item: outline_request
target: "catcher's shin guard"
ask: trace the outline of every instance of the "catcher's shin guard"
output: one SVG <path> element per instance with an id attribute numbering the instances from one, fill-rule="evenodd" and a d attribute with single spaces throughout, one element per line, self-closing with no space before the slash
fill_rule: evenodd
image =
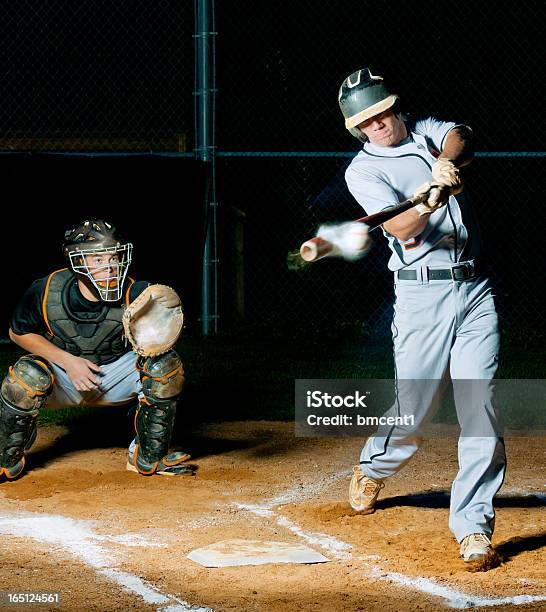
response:
<path id="1" fill-rule="evenodd" d="M 168 454 L 174 423 L 178 396 L 183 389 L 184 375 L 182 363 L 177 353 L 172 350 L 163 355 L 139 360 L 144 397 L 139 403 L 135 416 L 135 425 L 136 437 L 134 443 L 129 450 L 128 468 L 145 475 L 156 474 L 173 475 L 192 471 L 179 465 L 191 457 L 187 453 L 177 452 Z"/>
<path id="2" fill-rule="evenodd" d="M 9 479 L 14 479 L 23 471 L 25 464 L 25 451 L 31 447 L 35 440 L 37 432 L 36 423 L 40 408 L 51 391 L 53 382 L 53 376 L 46 362 L 34 355 L 27 355 L 18 360 L 9 371 L 2 384 L 0 394 L 0 476 L 4 475 Z"/>

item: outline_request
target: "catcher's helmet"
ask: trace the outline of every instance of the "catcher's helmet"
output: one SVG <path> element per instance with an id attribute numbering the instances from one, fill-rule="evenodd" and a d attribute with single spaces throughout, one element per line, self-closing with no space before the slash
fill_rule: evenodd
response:
<path id="1" fill-rule="evenodd" d="M 69 262 L 70 267 L 75 273 L 83 275 L 88 279 L 97 291 L 102 301 L 111 302 L 119 300 L 123 293 L 123 286 L 129 265 L 131 262 L 133 245 L 123 240 L 116 232 L 116 228 L 108 222 L 101 219 L 88 219 L 69 229 L 64 233 L 63 252 Z M 102 254 L 106 255 L 103 262 L 97 257 Z M 94 258 L 91 266 L 90 257 Z"/>
<path id="2" fill-rule="evenodd" d="M 382 77 L 372 75 L 368 67 L 352 73 L 344 80 L 340 88 L 338 98 L 339 105 L 345 119 L 345 126 L 351 134 L 363 142 L 367 141 L 366 136 L 356 126 L 370 118 L 383 112 L 395 105 L 399 98 L 397 94 L 392 94 L 385 85 Z"/>

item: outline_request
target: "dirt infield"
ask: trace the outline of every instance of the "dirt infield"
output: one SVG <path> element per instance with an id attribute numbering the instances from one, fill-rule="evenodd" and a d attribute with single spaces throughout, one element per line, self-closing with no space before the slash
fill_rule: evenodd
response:
<path id="1" fill-rule="evenodd" d="M 254 422 L 199 425 L 185 446 L 194 456 L 195 476 L 145 478 L 125 470 L 125 449 L 118 446 L 95 449 L 62 446 L 68 430 L 60 427 L 42 428 L 31 454 L 32 469 L 20 480 L 0 484 L 0 592 L 60 591 L 61 605 L 28 606 L 33 610 L 158 610 L 169 612 L 197 609 L 224 610 L 383 610 L 430 610 L 485 606 L 495 610 L 543 610 L 546 605 L 546 447 L 544 438 L 507 438 L 508 475 L 497 501 L 497 528 L 494 541 L 505 562 L 489 572 L 471 573 L 458 558 L 458 547 L 447 528 L 450 483 L 457 470 L 455 437 L 430 439 L 403 472 L 387 482 L 375 514 L 362 516 L 353 512 L 346 501 L 350 471 L 362 444 L 362 439 L 302 439 L 293 437 L 293 423 Z M 275 564 L 206 570 L 185 557 L 194 548 L 233 538 L 305 543 L 330 559 L 328 563 L 312 565 Z M 20 605 L 3 609 L 26 609 Z"/>

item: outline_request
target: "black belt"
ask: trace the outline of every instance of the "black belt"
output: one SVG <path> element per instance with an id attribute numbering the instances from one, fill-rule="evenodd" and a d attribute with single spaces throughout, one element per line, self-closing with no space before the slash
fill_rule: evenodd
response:
<path id="1" fill-rule="evenodd" d="M 446 269 L 435 269 L 427 268 L 427 276 L 429 281 L 434 280 L 452 280 L 461 281 L 476 277 L 480 272 L 480 267 L 477 263 L 465 262 Z M 418 280 L 417 270 L 413 269 L 402 269 L 397 272 L 397 278 L 400 280 Z"/>

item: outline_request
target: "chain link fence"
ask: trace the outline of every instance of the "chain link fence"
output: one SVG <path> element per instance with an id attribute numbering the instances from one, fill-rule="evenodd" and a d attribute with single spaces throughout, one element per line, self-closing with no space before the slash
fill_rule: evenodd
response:
<path id="1" fill-rule="evenodd" d="M 350 160 L 341 158 L 256 158 L 221 159 L 221 189 L 227 223 L 222 224 L 228 236 L 222 241 L 224 268 L 230 272 L 223 276 L 223 295 L 224 315 L 256 322 L 271 323 L 281 329 L 312 325 L 331 331 L 336 327 L 353 326 L 369 327 L 389 333 L 392 316 L 393 286 L 392 274 L 386 270 L 390 252 L 379 229 L 373 233 L 374 246 L 365 258 L 355 263 L 328 258 L 297 270 L 287 264 L 287 255 L 315 232 L 321 222 L 358 218 L 363 212 L 348 192 L 344 180 L 344 170 Z M 533 335 L 542 331 L 542 295 L 536 281 L 540 274 L 542 243 L 531 235 L 539 200 L 539 187 L 536 181 L 544 162 L 543 158 L 510 157 L 504 158 L 478 156 L 467 170 L 466 190 L 477 209 L 485 252 L 495 286 L 499 312 L 506 325 L 526 329 Z M 244 186 L 230 179 L 238 176 L 245 176 Z"/>
<path id="2" fill-rule="evenodd" d="M 0 6 L 0 78 L 2 97 L 0 108 L 0 150 L 124 151 L 183 151 L 192 149 L 194 66 L 193 39 L 194 21 L 193 4 L 177 0 L 160 0 L 156 2 L 141 0 L 83 0 L 77 3 L 66 0 L 8 0 Z"/>
<path id="3" fill-rule="evenodd" d="M 219 4 L 218 127 L 219 196 L 226 218 L 222 257 L 224 326 L 233 318 L 270 324 L 276 329 L 317 327 L 324 334 L 336 329 L 371 328 L 389 333 L 393 298 L 392 275 L 388 272 L 386 240 L 376 230 L 374 249 L 357 264 L 325 259 L 300 272 L 287 269 L 286 254 L 311 236 L 322 222 L 359 218 L 363 213 L 345 187 L 343 172 L 360 144 L 346 132 L 337 103 L 338 88 L 344 77 L 364 65 L 386 78 L 401 98 L 404 111 L 470 124 L 475 132 L 478 155 L 466 173 L 466 189 L 478 211 L 486 253 L 496 287 L 498 307 L 506 328 L 524 328 L 529 336 L 541 334 L 541 292 L 535 288 L 541 265 L 541 241 L 533 235 L 543 163 L 544 122 L 537 117 L 536 100 L 540 98 L 539 74 L 543 4 L 533 1 L 514 9 L 499 12 L 490 2 L 449 4 L 422 0 L 414 3 L 370 2 L 321 3 L 304 0 L 297 5 L 271 2 L 267 7 L 246 2 L 244 17 L 234 15 L 231 2 Z"/>
<path id="4" fill-rule="evenodd" d="M 302 270 L 289 270 L 286 257 L 323 222 L 356 218 L 363 214 L 344 185 L 343 170 L 360 146 L 344 129 L 337 103 L 337 89 L 345 76 L 364 65 L 388 78 L 407 110 L 467 123 L 474 128 L 480 154 L 469 169 L 466 185 L 477 208 L 487 253 L 493 268 L 501 313 L 508 326 L 526 326 L 535 334 L 541 327 L 541 297 L 537 285 L 542 261 L 540 232 L 536 231 L 543 162 L 544 125 L 538 110 L 544 4 L 535 0 L 501 11 L 494 2 L 448 4 L 426 0 L 410 3 L 348 0 L 344 3 L 231 1 L 216 2 L 216 185 L 219 204 L 219 310 L 221 330 L 249 322 L 284 330 L 313 326 L 327 333 L 335 327 L 369 327 L 389 331 L 393 281 L 386 268 L 388 255 L 386 243 L 376 231 L 374 250 L 361 262 L 323 261 Z M 0 9 L 2 103 L 0 107 L 0 147 L 1 151 L 136 152 L 192 153 L 194 146 L 194 48 L 195 4 L 178 0 L 62 1 L 9 0 Z M 174 199 L 184 200 L 184 187 Z M 202 201 L 183 204 L 201 208 Z"/>

